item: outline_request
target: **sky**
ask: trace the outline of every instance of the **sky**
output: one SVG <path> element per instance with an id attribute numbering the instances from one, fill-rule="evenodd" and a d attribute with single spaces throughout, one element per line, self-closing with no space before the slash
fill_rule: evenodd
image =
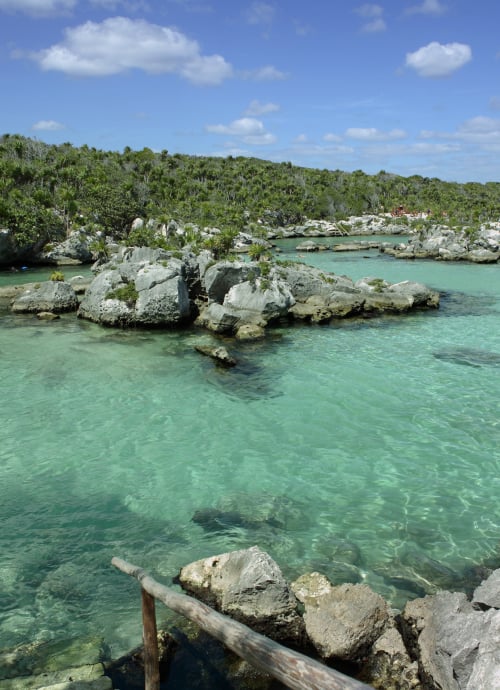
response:
<path id="1" fill-rule="evenodd" d="M 350 0 L 17 0 L 0 0 L 0 133 L 20 134 L 57 144 L 65 142 L 116 151 L 131 148 L 197 155 L 252 156 L 314 168 L 375 173 L 383 170 L 404 176 L 419 175 L 460 182 L 500 181 L 500 0 L 388 0 L 375 3 Z"/>

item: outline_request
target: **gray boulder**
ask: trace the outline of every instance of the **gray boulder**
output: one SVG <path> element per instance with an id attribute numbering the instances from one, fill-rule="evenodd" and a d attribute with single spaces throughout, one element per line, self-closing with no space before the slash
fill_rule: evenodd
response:
<path id="1" fill-rule="evenodd" d="M 497 569 L 475 589 L 472 600 L 473 604 L 477 604 L 482 607 L 490 607 L 500 609 L 500 569 Z"/>
<path id="2" fill-rule="evenodd" d="M 294 263 L 290 265 L 278 265 L 272 269 L 272 275 L 287 284 L 295 300 L 299 302 L 304 302 L 310 297 L 319 295 L 326 298 L 333 292 L 348 292 L 356 293 L 357 291 L 352 280 L 344 276 L 340 276 L 335 274 L 325 273 L 318 269 L 299 263 Z"/>
<path id="3" fill-rule="evenodd" d="M 179 575 L 179 581 L 185 590 L 220 611 L 247 625 L 253 629 L 274 639 L 298 642 L 302 640 L 303 632 L 302 618 L 296 612 L 297 600 L 283 576 L 279 567 L 267 553 L 256 546 L 247 549 L 226 553 L 189 564 L 182 569 Z"/>
<path id="4" fill-rule="evenodd" d="M 78 307 L 78 301 L 73 287 L 68 283 L 60 281 L 47 281 L 33 284 L 21 294 L 16 296 L 12 305 L 12 310 L 16 313 L 28 313 L 51 312 L 55 314 L 65 312 L 76 311 Z"/>
<path id="5" fill-rule="evenodd" d="M 499 260 L 500 256 L 500 252 L 487 249 L 478 248 L 471 251 L 467 254 L 465 258 L 472 262 L 477 263 L 495 263 Z"/>
<path id="6" fill-rule="evenodd" d="M 434 690 L 493 690 L 499 686 L 500 670 L 500 612 L 494 608 L 485 612 L 476 610 L 463 593 L 442 592 L 409 602 L 405 607 L 402 617 L 404 634 L 413 654 L 419 661 L 420 675 L 427 689 Z M 481 682 L 476 683 L 481 677 Z"/>
<path id="7" fill-rule="evenodd" d="M 93 254 L 90 246 L 95 239 L 94 235 L 89 233 L 83 228 L 71 233 L 65 241 L 56 245 L 49 250 L 42 253 L 40 259 L 41 261 L 57 265 L 78 264 L 84 264 L 93 262 Z"/>
<path id="8" fill-rule="evenodd" d="M 206 269 L 202 276 L 202 285 L 209 301 L 214 301 L 222 304 L 227 293 L 234 286 L 248 280 L 250 275 L 256 276 L 259 273 L 257 265 L 241 262 L 219 261 Z"/>
<path id="9" fill-rule="evenodd" d="M 389 625 L 391 619 L 387 603 L 382 597 L 363 584 L 344 584 L 335 587 L 323 576 L 315 573 L 308 576 L 304 576 L 292 584 L 293 591 L 305 607 L 304 620 L 308 637 L 323 658 L 356 662 L 368 653 L 375 641 Z"/>
<path id="10" fill-rule="evenodd" d="M 399 690 L 415 690 L 422 687 L 418 675 L 418 663 L 410 659 L 401 635 L 396 627 L 389 627 L 375 642 L 363 664 L 361 680 L 369 683 L 379 690 L 387 690 L 391 688 Z"/>
<path id="11" fill-rule="evenodd" d="M 190 316 L 190 301 L 187 287 L 182 275 L 182 264 L 175 260 L 162 263 L 148 263 L 145 258 L 139 262 L 125 261 L 115 269 L 104 270 L 96 276 L 87 290 L 83 299 L 78 313 L 80 317 L 99 323 L 112 326 L 138 325 L 147 326 L 175 326 Z"/>
<path id="12" fill-rule="evenodd" d="M 227 293 L 223 301 L 224 306 L 250 315 L 249 322 L 253 323 L 257 320 L 272 321 L 286 315 L 291 306 L 296 302 L 287 284 L 281 281 L 257 278 L 254 282 L 246 281 L 233 286 Z"/>

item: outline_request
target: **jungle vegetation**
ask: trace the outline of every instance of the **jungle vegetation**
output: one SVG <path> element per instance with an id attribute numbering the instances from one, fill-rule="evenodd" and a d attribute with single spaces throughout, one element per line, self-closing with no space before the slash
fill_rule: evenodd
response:
<path id="1" fill-rule="evenodd" d="M 454 183 L 417 175 L 404 177 L 384 171 L 369 176 L 360 170 L 348 172 L 315 169 L 245 157 L 209 157 L 155 152 L 148 148 L 136 151 L 127 147 L 121 152 L 101 150 L 86 146 L 76 147 L 69 143 L 50 145 L 35 139 L 6 134 L 0 137 L 0 227 L 12 229 L 20 244 L 42 243 L 64 239 L 70 230 L 83 226 L 101 230 L 103 234 L 127 240 L 133 218 L 156 218 L 160 222 L 177 221 L 234 232 L 250 226 L 256 228 L 258 219 L 271 226 L 299 223 L 306 218 L 338 220 L 354 215 L 387 212 L 399 206 L 414 212 L 429 210 L 442 218 L 445 213 L 450 223 L 471 224 L 498 219 L 500 215 L 500 183 Z"/>

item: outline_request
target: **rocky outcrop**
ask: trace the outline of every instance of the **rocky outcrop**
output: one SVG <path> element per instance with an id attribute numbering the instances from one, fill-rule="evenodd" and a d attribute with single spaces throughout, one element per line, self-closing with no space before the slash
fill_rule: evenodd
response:
<path id="1" fill-rule="evenodd" d="M 44 281 L 46 282 L 36 283 L 20 294 L 16 296 L 12 305 L 12 310 L 16 313 L 30 313 L 51 312 L 55 314 L 66 312 L 75 311 L 78 307 L 78 301 L 73 287 L 68 283 L 60 281 Z"/>
<path id="2" fill-rule="evenodd" d="M 382 634 L 388 626 L 391 619 L 388 606 L 382 597 L 363 584 L 347 584 L 332 586 L 326 578 L 318 573 L 303 576 L 291 586 L 298 599 L 304 604 L 305 610 L 303 614 L 307 635 L 322 658 L 356 662 L 367 655 L 373 644 Z"/>
<path id="3" fill-rule="evenodd" d="M 105 325 L 120 326 L 140 325 L 145 326 L 176 326 L 190 316 L 191 306 L 186 282 L 183 263 L 162 250 L 152 250 L 145 248 L 136 248 L 121 253 L 122 262 L 117 263 L 115 268 L 104 266 L 87 290 L 80 306 L 79 316 Z"/>
<path id="4" fill-rule="evenodd" d="M 500 611 L 494 607 L 485 611 L 477 610 L 464 594 L 442 591 L 434 595 L 412 601 L 406 605 L 402 617 L 405 637 L 414 657 L 418 659 L 420 676 L 428 690 L 492 690 L 500 686 Z"/>
<path id="5" fill-rule="evenodd" d="M 185 590 L 220 611 L 274 639 L 292 642 L 296 644 L 302 641 L 303 633 L 303 622 L 296 609 L 298 602 L 283 576 L 279 567 L 268 554 L 255 546 L 248 549 L 223 554 L 189 564 L 182 569 L 179 575 L 179 581 Z"/>
<path id="6" fill-rule="evenodd" d="M 400 690 L 496 690 L 500 685 L 500 609 L 500 570 L 494 571 L 475 591 L 471 602 L 464 593 L 444 591 L 408 602 L 402 614 L 391 611 L 384 599 L 364 584 L 343 584 L 335 587 L 326 576 L 319 572 L 306 573 L 288 586 L 275 562 L 257 546 L 195 562 L 182 569 L 179 580 L 184 589 L 208 604 L 267 634 L 282 639 L 304 632 L 296 617 L 297 600 L 302 605 L 305 636 L 301 644 L 313 646 L 321 657 L 330 664 L 349 663 L 352 672 L 365 682 L 381 690 L 392 688 Z M 275 622 L 265 621 L 266 616 L 275 616 Z"/>
<path id="7" fill-rule="evenodd" d="M 73 231 L 64 242 L 58 244 L 42 252 L 38 260 L 43 263 L 58 265 L 87 264 L 93 262 L 94 256 L 91 247 L 96 238 L 83 228 L 78 230 Z"/>
<path id="8" fill-rule="evenodd" d="M 427 258 L 446 261 L 470 261 L 476 263 L 497 263 L 500 257 L 500 223 L 495 224 L 491 223 L 483 225 L 479 230 L 470 231 L 468 228 L 452 229 L 446 226 L 434 226 L 427 230 L 422 230 L 407 242 L 392 246 L 381 245 L 380 250 L 397 258 L 414 259 Z"/>
<path id="9" fill-rule="evenodd" d="M 189 321 L 217 333 L 238 333 L 240 338 L 261 337 L 262 328 L 285 318 L 322 322 L 359 314 L 379 314 L 385 311 L 400 313 L 418 308 L 436 308 L 439 303 L 439 295 L 420 284 L 407 282 L 393 285 L 376 278 L 366 278 L 355 283 L 347 277 L 329 274 L 301 263 L 216 261 L 206 250 L 197 255 L 187 251 L 179 255 L 160 249 L 121 247 L 109 261 L 94 268 L 99 272 L 86 291 L 79 310 L 79 316 L 107 325 L 118 326 L 136 325 L 170 327 Z"/>

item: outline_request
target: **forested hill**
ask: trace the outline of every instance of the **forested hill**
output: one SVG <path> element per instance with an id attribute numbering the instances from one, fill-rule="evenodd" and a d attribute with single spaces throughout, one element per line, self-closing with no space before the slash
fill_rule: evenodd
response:
<path id="1" fill-rule="evenodd" d="M 170 153 L 165 150 L 158 153 L 146 148 L 136 152 L 127 147 L 121 153 L 68 144 L 52 145 L 17 135 L 5 135 L 0 138 L 0 227 L 11 228 L 22 243 L 40 239 L 57 239 L 64 236 L 70 228 L 92 224 L 115 236 L 125 238 L 133 218 L 139 217 L 195 223 L 204 226 L 240 229 L 262 217 L 268 225 L 281 225 L 299 222 L 306 217 L 318 219 L 340 219 L 348 216 L 391 211 L 394 207 L 403 206 L 410 211 L 432 210 L 436 214 L 444 214 L 460 223 L 473 223 L 500 218 L 500 183 L 452 183 L 415 175 L 407 178 L 381 171 L 375 175 L 368 175 L 360 171 L 348 172 L 313 169 L 243 157 L 201 157 Z"/>

